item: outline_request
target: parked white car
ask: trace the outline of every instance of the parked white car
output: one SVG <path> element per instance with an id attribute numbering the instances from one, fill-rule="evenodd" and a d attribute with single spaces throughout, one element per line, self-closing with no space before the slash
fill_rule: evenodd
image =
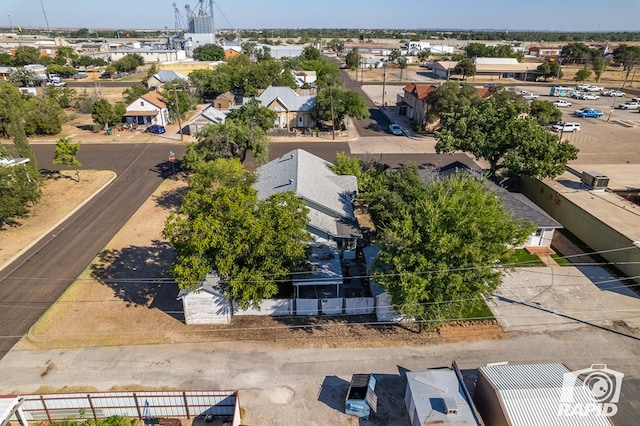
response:
<path id="1" fill-rule="evenodd" d="M 585 90 L 589 92 L 599 92 L 603 90 L 603 87 L 596 86 L 594 85 L 589 85 Z"/>
<path id="2" fill-rule="evenodd" d="M 530 92 L 526 91 L 519 92 L 523 97 L 526 100 L 533 100 L 538 98 L 538 95 L 536 95 Z"/>
<path id="3" fill-rule="evenodd" d="M 573 104 L 565 100 L 561 99 L 553 102 L 554 106 L 561 108 L 564 107 L 569 107 Z"/>
<path id="4" fill-rule="evenodd" d="M 597 100 L 601 97 L 600 96 L 592 93 L 584 93 L 581 97 L 580 99 L 587 100 Z"/>
<path id="5" fill-rule="evenodd" d="M 552 130 L 556 132 L 570 132 L 574 133 L 581 130 L 581 127 L 580 123 L 570 122 L 567 122 L 563 123 L 555 124 L 551 126 L 551 130 Z"/>

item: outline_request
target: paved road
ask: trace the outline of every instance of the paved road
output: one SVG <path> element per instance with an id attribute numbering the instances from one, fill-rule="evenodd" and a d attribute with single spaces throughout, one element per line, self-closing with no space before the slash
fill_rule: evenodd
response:
<path id="1" fill-rule="evenodd" d="M 561 362 L 575 371 L 599 363 L 625 374 L 618 413 L 613 420 L 617 426 L 636 425 L 640 408 L 637 393 L 640 389 L 640 365 L 637 361 L 639 340 L 600 330 L 588 329 L 560 333 L 512 334 L 502 339 L 470 341 L 451 343 L 430 343 L 409 347 L 335 349 L 331 348 L 287 349 L 263 342 L 206 342 L 183 344 L 65 349 L 38 351 L 13 351 L 0 362 L 0 393 L 18 392 L 31 393 L 44 386 L 59 389 L 65 386 L 84 386 L 103 391 L 116 387 L 134 389 L 139 386 L 182 389 L 240 389 L 240 402 L 245 414 L 243 425 L 358 425 L 356 420 L 343 414 L 344 398 L 351 375 L 355 373 L 375 373 L 378 380 L 379 410 L 366 425 L 407 425 L 408 421 L 403 402 L 405 380 L 404 371 L 447 366 L 455 359 L 466 374 L 473 375 L 473 370 L 490 362 L 535 363 Z"/>
<path id="2" fill-rule="evenodd" d="M 86 267 L 96 255 L 161 183 L 168 170 L 166 161 L 169 150 L 181 155 L 185 147 L 166 144 L 122 144 L 118 145 L 85 145 L 77 156 L 85 168 L 114 170 L 118 176 L 108 187 L 84 206 L 75 214 L 47 235 L 30 249 L 0 272 L 0 298 L 2 305 L 0 312 L 0 358 L 4 357 L 9 350 L 62 293 L 67 287 Z M 41 169 L 58 169 L 52 161 L 54 145 L 33 145 Z"/>
<path id="3" fill-rule="evenodd" d="M 365 100 L 369 108 L 370 117 L 362 120 L 354 120 L 358 132 L 361 137 L 384 136 L 389 134 L 388 129 L 390 121 L 378 108 L 365 92 L 362 89 L 360 83 L 351 79 L 346 70 L 341 70 L 344 85 L 346 90 L 354 90 L 360 94 Z"/>

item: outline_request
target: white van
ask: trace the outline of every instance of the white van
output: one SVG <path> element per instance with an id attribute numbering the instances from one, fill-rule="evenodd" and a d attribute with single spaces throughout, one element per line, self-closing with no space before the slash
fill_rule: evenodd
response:
<path id="1" fill-rule="evenodd" d="M 550 129 L 556 132 L 576 132 L 582 129 L 580 123 L 570 122 L 565 122 L 567 123 L 562 123 L 554 124 Z"/>

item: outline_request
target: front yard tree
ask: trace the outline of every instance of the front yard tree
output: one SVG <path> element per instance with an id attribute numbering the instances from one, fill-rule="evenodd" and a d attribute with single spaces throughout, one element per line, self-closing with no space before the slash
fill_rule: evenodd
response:
<path id="1" fill-rule="evenodd" d="M 427 98 L 428 109 L 426 112 L 427 121 L 433 122 L 443 114 L 452 112 L 461 107 L 470 105 L 473 99 L 477 98 L 478 90 L 473 86 L 452 81 L 445 81 L 438 88 L 428 93 Z"/>
<path id="2" fill-rule="evenodd" d="M 374 275 L 376 282 L 383 286 L 392 299 L 392 304 L 399 314 L 425 321 L 440 321 L 459 318 L 469 313 L 464 310 L 475 301 L 482 304 L 481 297 L 492 293 L 501 283 L 503 270 L 497 267 L 495 263 L 507 261 L 511 245 L 521 243 L 533 230 L 530 225 L 514 221 L 498 197 L 479 180 L 469 175 L 459 174 L 445 179 L 438 179 L 427 185 L 422 182 L 421 197 L 406 205 L 402 215 L 395 214 L 396 219 L 387 224 L 379 238 L 380 252 L 374 264 Z"/>
<path id="3" fill-rule="evenodd" d="M 369 116 L 369 110 L 367 104 L 360 94 L 352 90 L 345 90 L 331 86 L 318 90 L 313 114 L 316 119 L 327 121 L 335 120 L 334 124 L 336 129 L 341 128 L 341 124 L 347 116 L 357 119 L 363 119 Z"/>
<path id="4" fill-rule="evenodd" d="M 398 58 L 396 62 L 401 71 L 400 74 L 400 80 L 402 80 L 404 71 L 408 66 L 408 60 L 406 56 L 402 56 Z"/>
<path id="5" fill-rule="evenodd" d="M 210 161 L 221 158 L 236 158 L 244 162 L 249 151 L 254 156 L 259 164 L 267 160 L 268 152 L 268 138 L 260 126 L 250 126 L 241 121 L 227 119 L 223 124 L 207 124 L 197 135 L 197 142 L 189 145 L 183 158 L 185 166 L 191 168 L 197 167 L 199 163 Z"/>
<path id="6" fill-rule="evenodd" d="M 57 140 L 53 160 L 53 164 L 58 164 L 73 167 L 76 171 L 77 181 L 80 182 L 80 175 L 79 170 L 82 164 L 76 157 L 80 148 L 80 143 L 73 143 L 71 137 L 64 137 Z"/>
<path id="7" fill-rule="evenodd" d="M 92 110 L 91 114 L 94 122 L 103 128 L 107 129 L 109 125 L 114 123 L 114 113 L 113 106 L 105 99 L 100 99 L 93 104 Z"/>
<path id="8" fill-rule="evenodd" d="M 557 136 L 552 134 L 538 124 L 533 117 L 520 117 L 526 105 L 496 97 L 478 101 L 471 105 L 462 107 L 451 113 L 444 114 L 441 121 L 442 129 L 436 133 L 436 153 L 452 153 L 459 150 L 470 153 L 477 159 L 481 158 L 489 162 L 492 175 L 516 176 L 542 178 L 552 178 L 562 173 L 567 162 L 577 158 L 578 148 L 565 141 L 559 141 Z"/>
<path id="9" fill-rule="evenodd" d="M 252 306 L 257 307 L 262 300 L 278 293 L 278 282 L 288 279 L 291 273 L 305 270 L 309 235 L 305 228 L 308 211 L 304 202 L 296 197 L 293 192 L 284 192 L 262 200 L 258 200 L 257 191 L 251 187 L 252 175 L 244 169 L 237 159 L 219 159 L 212 162 L 198 164 L 179 214 L 169 216 L 165 225 L 164 234 L 176 251 L 177 258 L 171 272 L 182 289 L 195 289 L 207 274 L 215 272 L 222 278 L 221 288 L 226 298 L 242 309 Z"/>
<path id="10" fill-rule="evenodd" d="M 257 126 L 266 132 L 266 131 L 275 127 L 275 121 L 277 117 L 276 113 L 268 108 L 264 107 L 257 99 L 253 98 L 247 103 L 238 109 L 232 110 L 227 117 L 244 123 L 249 126 Z"/>
<path id="11" fill-rule="evenodd" d="M 423 49 L 418 52 L 418 59 L 421 64 L 427 61 L 427 60 L 431 54 L 431 50 L 429 49 Z"/>

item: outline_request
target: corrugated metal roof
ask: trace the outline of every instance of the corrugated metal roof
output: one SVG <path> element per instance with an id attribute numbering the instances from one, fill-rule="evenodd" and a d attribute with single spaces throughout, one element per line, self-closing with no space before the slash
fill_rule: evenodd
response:
<path id="1" fill-rule="evenodd" d="M 588 387 L 580 380 L 574 380 L 564 383 L 565 375 L 572 373 L 567 367 L 559 363 L 550 364 L 495 365 L 478 368 L 495 387 L 502 402 L 506 416 L 514 425 L 557 426 L 576 426 L 580 425 L 591 426 L 612 426 L 608 418 L 601 414 L 598 403 Z M 563 387 L 571 387 L 570 392 L 573 397 L 573 402 L 563 402 Z M 574 410 L 577 406 L 582 414 L 576 414 Z"/>

